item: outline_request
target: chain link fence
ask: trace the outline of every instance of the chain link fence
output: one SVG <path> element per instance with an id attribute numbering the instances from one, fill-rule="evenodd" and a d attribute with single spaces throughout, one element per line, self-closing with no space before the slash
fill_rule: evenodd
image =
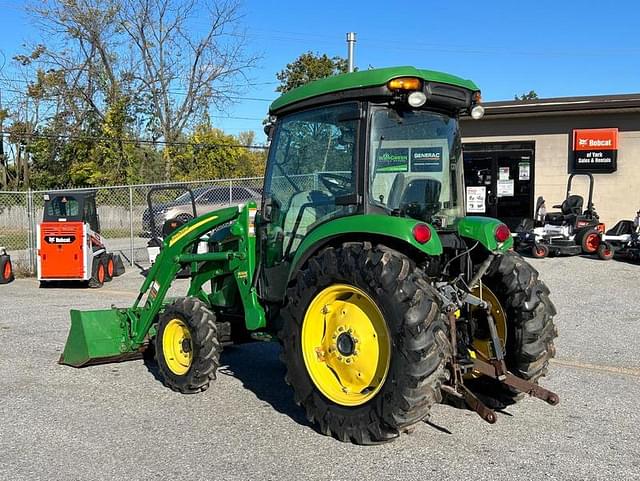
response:
<path id="1" fill-rule="evenodd" d="M 95 191 L 100 227 L 108 250 L 120 253 L 129 264 L 147 261 L 146 245 L 152 234 L 152 226 L 154 222 L 159 230 L 166 219 L 173 218 L 190 219 L 193 215 L 190 197 L 186 189 L 190 189 L 194 196 L 197 216 L 213 210 L 254 200 L 261 202 L 263 178 L 257 177 L 183 182 L 106 187 L 89 189 L 64 189 L 64 192 L 75 191 Z M 42 220 L 45 194 L 56 195 L 57 190 L 37 191 L 30 190 L 25 192 L 9 191 L 0 191 L 0 247 L 5 247 L 11 256 L 16 272 L 23 275 L 34 275 L 36 268 L 36 226 Z M 153 210 L 149 210 L 146 197 L 152 191 Z M 172 190 L 164 190 L 168 187 L 176 187 Z"/>

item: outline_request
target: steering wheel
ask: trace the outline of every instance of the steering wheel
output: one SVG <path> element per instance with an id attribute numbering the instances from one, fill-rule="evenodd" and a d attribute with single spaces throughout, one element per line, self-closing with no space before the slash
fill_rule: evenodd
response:
<path id="1" fill-rule="evenodd" d="M 348 194 L 353 192 L 352 179 L 342 175 L 331 173 L 319 173 L 318 178 L 332 195 L 337 196 Z"/>

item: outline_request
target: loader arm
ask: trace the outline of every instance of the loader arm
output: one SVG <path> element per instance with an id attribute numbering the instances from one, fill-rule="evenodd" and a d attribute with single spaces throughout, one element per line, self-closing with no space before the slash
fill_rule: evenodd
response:
<path id="1" fill-rule="evenodd" d="M 180 270 L 186 265 L 191 265 L 191 282 L 186 296 L 197 297 L 210 306 L 222 295 L 213 289 L 209 295 L 202 287 L 205 283 L 219 277 L 233 275 L 244 310 L 246 327 L 251 330 L 262 328 L 266 324 L 264 310 L 259 302 L 253 281 L 256 268 L 254 219 L 257 205 L 251 201 L 249 204 L 221 209 L 196 218 L 175 231 L 163 241 L 162 249 L 141 287 L 134 305 L 130 308 L 93 311 L 71 311 L 71 329 L 60 363 L 78 366 L 125 359 L 128 355 L 138 353 L 155 333 L 154 324 L 158 314 L 166 303 L 167 293 Z M 230 235 L 234 241 L 231 248 L 214 252 L 197 253 L 196 248 L 202 237 L 217 227 L 231 222 Z"/>

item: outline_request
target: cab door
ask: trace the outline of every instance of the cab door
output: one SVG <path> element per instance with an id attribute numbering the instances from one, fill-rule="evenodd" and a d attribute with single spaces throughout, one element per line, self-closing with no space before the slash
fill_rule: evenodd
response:
<path id="1" fill-rule="evenodd" d="M 261 216 L 263 220 L 262 234 L 262 296 L 270 300 L 282 300 L 292 260 L 305 236 L 318 225 L 331 219 L 355 213 L 357 209 L 357 148 L 360 119 L 360 108 L 357 102 L 312 109 L 287 115 L 277 122 L 270 149 L 264 187 Z"/>

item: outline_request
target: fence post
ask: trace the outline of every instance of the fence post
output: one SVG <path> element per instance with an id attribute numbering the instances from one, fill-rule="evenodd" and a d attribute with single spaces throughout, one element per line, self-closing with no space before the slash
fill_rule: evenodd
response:
<path id="1" fill-rule="evenodd" d="M 229 182 L 229 205 L 232 205 L 233 201 L 232 200 L 232 196 L 233 180 L 230 179 Z"/>
<path id="2" fill-rule="evenodd" d="M 27 240 L 28 262 L 30 274 L 34 274 L 36 269 L 34 255 L 35 251 L 34 238 L 35 238 L 34 231 L 34 210 L 33 205 L 32 190 L 28 187 L 26 194 L 26 198 L 27 220 L 28 224 L 27 235 Z"/>
<path id="3" fill-rule="evenodd" d="M 134 234 L 133 211 L 133 187 L 129 185 L 129 213 L 130 235 L 130 265 L 133 266 L 134 264 Z"/>

